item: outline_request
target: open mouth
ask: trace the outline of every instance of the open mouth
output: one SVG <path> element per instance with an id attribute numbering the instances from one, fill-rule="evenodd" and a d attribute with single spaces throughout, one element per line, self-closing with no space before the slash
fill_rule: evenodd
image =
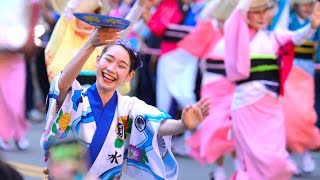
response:
<path id="1" fill-rule="evenodd" d="M 112 82 L 116 81 L 116 78 L 112 76 L 107 73 L 104 73 L 102 72 L 103 79 L 108 81 Z"/>

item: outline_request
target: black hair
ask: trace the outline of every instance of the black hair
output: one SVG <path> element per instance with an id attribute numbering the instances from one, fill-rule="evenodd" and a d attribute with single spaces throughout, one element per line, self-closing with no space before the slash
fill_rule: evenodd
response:
<path id="1" fill-rule="evenodd" d="M 128 52 L 130 60 L 130 71 L 128 72 L 134 71 L 138 68 L 142 67 L 143 65 L 142 61 L 141 61 L 139 52 L 135 50 L 129 41 L 123 40 L 119 40 L 112 44 L 105 46 L 101 53 L 100 58 L 101 60 L 101 58 L 106 51 L 112 46 L 115 45 L 119 45 L 121 46 Z"/>

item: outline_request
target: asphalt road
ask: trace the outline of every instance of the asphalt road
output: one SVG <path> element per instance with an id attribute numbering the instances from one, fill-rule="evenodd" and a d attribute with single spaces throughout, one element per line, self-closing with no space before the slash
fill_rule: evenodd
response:
<path id="1" fill-rule="evenodd" d="M 21 173 L 22 173 L 26 180 L 37 180 L 45 178 L 42 172 L 42 168 L 44 165 L 43 156 L 43 152 L 40 146 L 39 141 L 40 137 L 45 125 L 44 121 L 40 123 L 32 123 L 32 126 L 28 134 L 28 137 L 31 143 L 30 149 L 23 151 L 19 151 L 15 150 L 10 152 L 1 152 L 2 158 L 7 162 L 13 166 Z M 178 180 L 209 180 L 209 174 L 213 169 L 214 165 L 210 165 L 202 166 L 195 161 L 187 157 L 177 156 L 177 160 L 179 164 L 180 170 Z M 301 177 L 297 178 L 291 178 L 294 180 L 320 180 L 320 153 L 313 153 L 313 156 L 318 166 L 315 172 L 309 175 L 305 175 Z M 227 175 L 230 177 L 234 169 L 233 168 L 231 158 L 227 155 L 226 161 L 226 165 Z M 125 176 L 121 179 L 128 180 L 131 179 Z"/>

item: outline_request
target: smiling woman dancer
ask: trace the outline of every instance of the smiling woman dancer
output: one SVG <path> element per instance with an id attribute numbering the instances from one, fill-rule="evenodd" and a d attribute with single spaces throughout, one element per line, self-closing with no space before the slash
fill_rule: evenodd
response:
<path id="1" fill-rule="evenodd" d="M 171 139 L 169 135 L 179 134 L 187 129 L 196 127 L 207 114 L 209 106 L 206 99 L 200 100 L 194 105 L 189 106 L 184 109 L 180 120 L 173 120 L 168 114 L 133 97 L 123 96 L 115 90 L 125 82 L 129 82 L 133 78 L 136 69 L 142 66 L 139 56 L 128 41 L 116 40 L 120 37 L 118 30 L 107 28 L 101 28 L 95 30 L 85 44 L 59 75 L 55 77 L 50 88 L 48 108 L 47 123 L 45 130 L 41 138 L 41 145 L 47 152 L 54 142 L 67 136 L 69 130 L 88 148 L 90 164 L 88 175 L 105 179 L 120 178 L 122 172 L 136 179 L 176 179 L 178 174 L 178 167 L 171 151 Z M 97 78 L 96 83 L 86 89 L 82 89 L 76 78 L 87 59 L 97 46 L 108 44 L 97 59 Z"/>
<path id="2" fill-rule="evenodd" d="M 60 73 L 60 72 L 87 40 L 94 29 L 94 27 L 76 18 L 72 13 L 94 13 L 104 15 L 108 15 L 111 10 L 111 3 L 105 0 L 69 0 L 55 27 L 45 50 L 45 55 L 48 73 L 50 83 L 56 75 Z M 86 62 L 77 78 L 81 85 L 90 85 L 94 83 L 96 78 L 95 73 L 96 68 L 95 65 L 95 59 L 101 52 L 103 48 L 96 48 Z M 139 19 L 145 8 L 147 0 L 136 0 L 126 17 L 131 23 L 130 27 L 121 32 L 122 38 L 126 38 L 126 37 L 134 23 Z M 117 90 L 122 94 L 127 94 L 130 90 L 130 84 L 126 83 Z"/>

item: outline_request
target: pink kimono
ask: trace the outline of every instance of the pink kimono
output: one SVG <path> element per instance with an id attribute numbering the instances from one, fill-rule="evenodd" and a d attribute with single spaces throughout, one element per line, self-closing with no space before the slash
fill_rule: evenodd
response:
<path id="1" fill-rule="evenodd" d="M 32 37 L 33 28 L 37 20 L 38 11 L 39 5 L 37 0 L 22 0 L 18 1 L 9 1 L 1 4 L 0 31 L 0 124 L 1 122 L 0 131 L 0 138 L 4 141 L 14 140 L 18 141 L 25 137 L 28 129 L 29 125 L 25 116 L 25 95 L 26 81 L 25 60 L 23 52 L 23 48 L 27 46 L 31 47 L 33 43 L 33 35 Z"/>
<path id="2" fill-rule="evenodd" d="M 286 135 L 286 139 L 287 147 L 291 150 L 297 153 L 301 153 L 307 150 L 315 149 L 320 147 L 320 134 L 319 129 L 315 126 L 317 117 L 314 107 L 315 100 L 314 93 L 314 79 L 308 74 L 298 67 L 293 67 L 290 73 L 287 81 L 285 85 L 286 91 L 284 95 L 281 99 L 285 115 Z"/>
<path id="3" fill-rule="evenodd" d="M 186 142 L 190 149 L 190 155 L 202 164 L 207 163 L 212 163 L 224 154 L 229 153 L 235 149 L 235 145 L 234 140 L 230 139 L 228 136 L 231 129 L 230 112 L 232 99 L 235 85 L 225 77 L 223 61 L 225 52 L 224 51 L 224 40 L 222 31 L 214 27 L 214 26 L 210 20 L 206 21 L 199 21 L 196 29 L 180 42 L 179 46 L 191 54 L 201 59 L 200 65 L 203 74 L 202 78 L 201 97 L 207 97 L 210 99 L 211 103 L 210 113 L 200 125 L 198 129 Z M 203 38 L 204 33 L 207 38 Z M 197 47 L 193 45 L 197 43 Z"/>
<path id="4" fill-rule="evenodd" d="M 291 68 L 289 67 L 279 66 L 276 61 L 279 47 L 291 41 L 294 33 L 288 32 L 284 32 L 260 30 L 254 33 L 249 31 L 246 21 L 246 11 L 250 2 L 241 1 L 225 24 L 224 30 L 225 34 L 227 52 L 225 58 L 226 69 L 227 77 L 238 84 L 235 93 L 232 105 L 232 119 L 234 136 L 236 141 L 236 147 L 238 158 L 240 162 L 240 169 L 234 174 L 233 179 L 244 179 L 285 180 L 290 178 L 295 168 L 287 161 L 288 155 L 286 148 L 284 118 L 281 105 L 278 98 L 282 81 L 278 74 L 274 74 L 276 79 L 268 79 L 268 76 L 254 77 L 254 73 L 279 73 L 283 72 L 283 68 Z M 253 59 L 258 59 L 267 60 L 274 64 L 264 64 Z M 255 63 L 261 63 L 257 66 L 253 67 Z"/>

